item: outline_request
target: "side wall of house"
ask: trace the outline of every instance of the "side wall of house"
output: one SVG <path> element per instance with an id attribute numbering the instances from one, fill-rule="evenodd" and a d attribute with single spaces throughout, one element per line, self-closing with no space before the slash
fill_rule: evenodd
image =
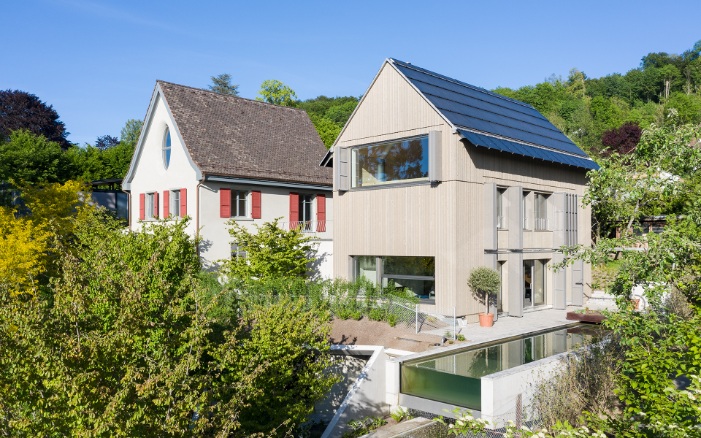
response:
<path id="1" fill-rule="evenodd" d="M 333 256 L 333 199 L 331 191 L 277 187 L 207 181 L 199 186 L 201 253 L 202 257 L 213 265 L 218 265 L 220 260 L 229 258 L 232 253 L 232 239 L 230 235 L 228 222 L 233 220 L 253 232 L 264 223 L 279 219 L 279 225 L 285 229 L 290 229 L 290 194 L 310 195 L 312 200 L 312 222 L 302 227 L 306 234 L 314 238 L 318 261 L 313 268 L 317 276 L 325 278 L 332 278 Z M 245 216 L 233 217 L 221 217 L 221 193 L 222 189 L 244 193 L 246 200 Z M 253 198 L 252 192 L 260 192 L 260 218 L 252 219 Z M 320 197 L 325 197 L 326 217 L 324 224 L 317 221 Z"/>
<path id="2" fill-rule="evenodd" d="M 140 213 L 140 194 L 158 193 L 158 214 L 152 216 L 162 218 L 169 215 L 164 210 L 164 191 L 180 190 L 185 189 L 187 194 L 187 214 L 193 218 L 196 210 L 196 202 L 197 174 L 196 170 L 191 162 L 173 121 L 160 94 L 156 99 L 148 125 L 144 127 L 145 131 L 141 151 L 131 184 L 130 208 L 129 212 L 131 229 L 136 230 L 141 228 Z M 171 153 L 170 162 L 167 168 L 164 163 L 163 156 L 163 145 L 166 128 L 169 128 L 171 136 Z M 188 225 L 187 232 L 194 236 L 196 231 L 195 219 L 192 219 Z"/>

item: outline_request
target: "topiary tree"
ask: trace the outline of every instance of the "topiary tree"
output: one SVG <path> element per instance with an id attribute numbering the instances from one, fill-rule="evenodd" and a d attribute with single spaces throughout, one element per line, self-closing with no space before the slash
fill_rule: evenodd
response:
<path id="1" fill-rule="evenodd" d="M 467 284 L 469 288 L 473 291 L 473 295 L 482 303 L 486 304 L 486 309 L 485 313 L 489 313 L 489 306 L 490 298 L 495 297 L 499 290 L 501 281 L 498 272 L 493 269 L 485 267 L 477 267 L 471 271 Z"/>

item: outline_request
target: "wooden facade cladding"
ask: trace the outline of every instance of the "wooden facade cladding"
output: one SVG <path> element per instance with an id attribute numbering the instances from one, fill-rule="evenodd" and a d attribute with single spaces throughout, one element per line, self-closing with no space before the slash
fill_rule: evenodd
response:
<path id="1" fill-rule="evenodd" d="M 466 284 L 470 271 L 477 266 L 497 267 L 497 263 L 506 263 L 504 302 L 510 315 L 520 316 L 523 310 L 524 260 L 549 260 L 553 264 L 562 259 L 557 252 L 559 235 L 564 229 L 559 222 L 565 216 L 558 200 L 568 194 L 583 197 L 586 181 L 584 170 L 474 147 L 461 139 L 452 126 L 410 83 L 389 64 L 385 63 L 336 141 L 333 160 L 350 161 L 349 154 L 340 154 L 354 147 L 422 135 L 438 136 L 441 146 L 438 161 L 428 163 L 440 177 L 436 182 L 421 181 L 362 188 L 341 187 L 342 175 L 336 175 L 333 207 L 335 222 L 334 249 L 334 272 L 337 277 L 353 278 L 352 256 L 406 256 L 435 258 L 435 304 L 427 309 L 447 315 L 454 312 L 474 320 L 482 307 L 473 297 Z M 520 205 L 523 191 L 548 194 L 548 231 L 524 231 Z M 570 273 L 556 274 L 547 270 L 548 304 L 563 307 L 571 297 Z M 589 244 L 590 213 L 580 205 L 578 216 L 578 243 Z M 504 228 L 497 230 L 496 189 L 503 188 L 506 213 Z M 583 277 L 587 280 L 589 267 L 585 266 Z"/>

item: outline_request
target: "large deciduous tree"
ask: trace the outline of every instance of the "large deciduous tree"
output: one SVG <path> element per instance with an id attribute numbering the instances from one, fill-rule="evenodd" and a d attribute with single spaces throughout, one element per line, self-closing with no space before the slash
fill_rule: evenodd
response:
<path id="1" fill-rule="evenodd" d="M 42 135 L 37 135 L 25 129 L 13 131 L 6 142 L 0 142 L 0 181 L 13 180 L 17 182 L 36 183 L 65 182 L 72 176 L 74 170 L 71 162 L 58 143 L 49 140 Z"/>
<path id="2" fill-rule="evenodd" d="M 65 129 L 64 123 L 59 120 L 59 116 L 52 106 L 43 102 L 35 95 L 19 90 L 0 90 L 0 141 L 7 140 L 12 132 L 18 130 L 27 130 L 37 135 L 44 136 L 50 141 L 58 143 L 63 150 L 67 149 L 70 145 L 66 138 L 68 134 Z"/>
<path id="3" fill-rule="evenodd" d="M 288 86 L 278 80 L 265 80 L 261 85 L 259 96 L 255 98 L 258 100 L 277 105 L 286 106 L 296 106 L 297 100 L 296 93 Z"/>

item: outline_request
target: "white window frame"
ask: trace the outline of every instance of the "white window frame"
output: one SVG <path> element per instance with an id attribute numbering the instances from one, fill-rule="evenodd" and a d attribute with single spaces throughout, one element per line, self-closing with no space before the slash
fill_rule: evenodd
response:
<path id="1" fill-rule="evenodd" d="M 301 231 L 306 232 L 311 232 L 315 231 L 315 227 L 313 226 L 315 217 L 315 195 L 309 194 L 299 193 L 298 210 L 298 221 Z M 305 205 L 309 205 L 309 217 L 305 217 Z"/>
<path id="2" fill-rule="evenodd" d="M 170 190 L 169 209 L 169 214 L 174 217 L 180 217 L 180 200 L 181 190 Z"/>
<path id="3" fill-rule="evenodd" d="M 249 201 L 250 195 L 250 191 L 235 189 L 231 189 L 231 218 L 250 218 L 251 211 L 251 206 Z M 243 199 L 245 211 L 241 214 L 239 207 L 240 201 Z"/>
<path id="4" fill-rule="evenodd" d="M 165 130 L 163 138 L 162 151 L 162 158 L 165 169 L 168 169 L 170 162 L 171 157 L 172 159 L 172 137 L 168 126 L 167 125 Z"/>
<path id="5" fill-rule="evenodd" d="M 144 213 L 144 220 L 155 220 L 154 213 L 154 198 L 155 192 L 145 194 Z"/>

